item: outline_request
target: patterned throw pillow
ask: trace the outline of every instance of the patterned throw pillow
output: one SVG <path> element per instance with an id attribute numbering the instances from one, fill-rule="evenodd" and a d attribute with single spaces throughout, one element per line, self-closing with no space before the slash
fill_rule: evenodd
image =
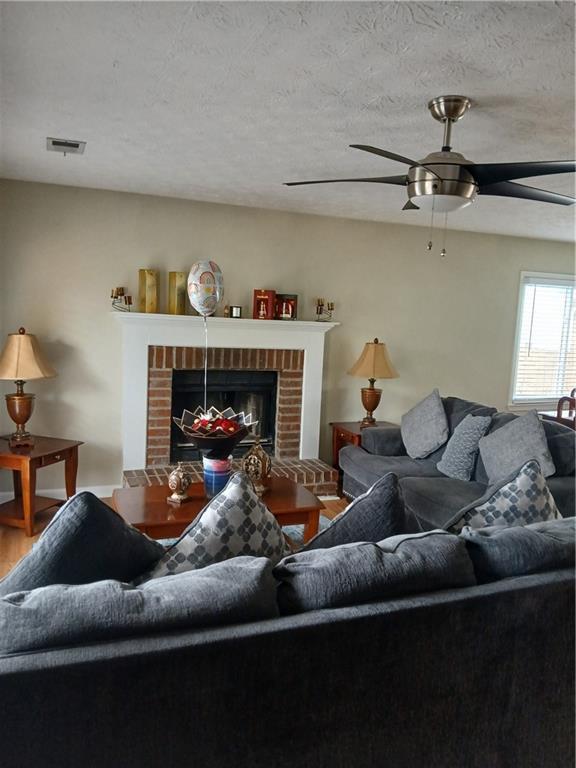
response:
<path id="1" fill-rule="evenodd" d="M 233 475 L 224 489 L 212 499 L 200 514 L 157 563 L 154 568 L 139 579 L 138 584 L 153 578 L 200 568 L 241 555 L 267 557 L 275 564 L 290 551 L 286 543 L 279 524 L 257 495 L 249 478 L 245 473 L 239 472 Z"/>
<path id="2" fill-rule="evenodd" d="M 472 477 L 479 448 L 479 441 L 485 434 L 491 423 L 491 416 L 473 416 L 469 414 L 458 425 L 447 444 L 445 451 L 440 461 L 437 465 L 437 469 L 445 475 L 452 478 L 467 481 Z"/>
<path id="3" fill-rule="evenodd" d="M 525 463 L 515 475 L 504 480 L 496 487 L 492 486 L 483 497 L 459 511 L 458 515 L 449 522 L 447 529 L 458 533 L 466 524 L 472 528 L 482 528 L 488 526 L 520 526 L 543 521 L 562 518 L 537 461 L 532 460 Z"/>

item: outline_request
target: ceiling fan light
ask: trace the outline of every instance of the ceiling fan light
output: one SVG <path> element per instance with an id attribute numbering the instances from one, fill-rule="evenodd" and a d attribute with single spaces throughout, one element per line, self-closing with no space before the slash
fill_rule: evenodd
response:
<path id="1" fill-rule="evenodd" d="M 449 195 L 437 194 L 435 195 L 424 195 L 411 197 L 411 202 L 420 209 L 426 211 L 432 211 L 440 213 L 449 213 L 466 207 L 472 203 L 475 199 L 465 198 L 454 195 Z"/>

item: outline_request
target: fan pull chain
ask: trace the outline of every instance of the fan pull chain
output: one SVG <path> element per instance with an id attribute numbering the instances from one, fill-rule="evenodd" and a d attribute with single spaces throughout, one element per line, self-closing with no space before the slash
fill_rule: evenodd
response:
<path id="1" fill-rule="evenodd" d="M 443 259 L 446 255 L 446 249 L 445 244 L 446 246 L 447 227 L 448 211 L 447 213 L 446 211 L 444 220 L 443 239 L 442 248 L 440 252 L 441 259 L 442 257 Z"/>
<path id="2" fill-rule="evenodd" d="M 432 240 L 434 224 L 434 218 L 435 196 L 433 196 L 432 203 L 431 219 L 430 223 L 429 236 L 429 240 L 427 246 L 427 250 L 430 251 L 432 250 L 433 244 Z"/>

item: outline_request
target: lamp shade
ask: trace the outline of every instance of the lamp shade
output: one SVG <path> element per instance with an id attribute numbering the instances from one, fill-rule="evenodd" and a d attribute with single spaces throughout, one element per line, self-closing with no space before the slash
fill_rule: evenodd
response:
<path id="1" fill-rule="evenodd" d="M 35 335 L 26 333 L 25 328 L 20 328 L 18 333 L 8 335 L 4 348 L 0 356 L 0 380 L 24 381 L 36 379 L 49 378 L 56 376 L 56 372 L 43 356 Z"/>
<path id="2" fill-rule="evenodd" d="M 373 342 L 367 342 L 358 360 L 348 372 L 350 375 L 370 379 L 397 378 L 398 374 L 391 362 L 385 344 L 380 342 L 375 338 Z"/>

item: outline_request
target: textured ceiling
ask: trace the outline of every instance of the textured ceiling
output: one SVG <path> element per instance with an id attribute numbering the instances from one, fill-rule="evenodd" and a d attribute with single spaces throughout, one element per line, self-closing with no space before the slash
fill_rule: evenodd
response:
<path id="1" fill-rule="evenodd" d="M 288 188 L 281 183 L 290 180 L 403 173 L 405 166 L 348 148 L 349 143 L 370 143 L 417 159 L 441 147 L 442 127 L 427 114 L 426 101 L 439 94 L 460 93 L 471 97 L 475 105 L 453 132 L 453 147 L 475 162 L 571 159 L 574 154 L 574 5 L 570 2 L 311 2 L 196 3 L 178 2 L 100 3 L 16 2 L 0 3 L 0 176 L 12 178 L 427 226 L 427 213 L 400 210 L 406 198 L 403 188 L 367 184 Z M 574 208 L 527 201 L 482 197 L 472 207 L 450 215 L 450 228 L 567 240 L 574 239 Z M 86 155 L 65 157 L 45 150 L 46 135 L 87 140 Z M 563 175 L 524 182 L 573 195 L 574 176 Z"/>

